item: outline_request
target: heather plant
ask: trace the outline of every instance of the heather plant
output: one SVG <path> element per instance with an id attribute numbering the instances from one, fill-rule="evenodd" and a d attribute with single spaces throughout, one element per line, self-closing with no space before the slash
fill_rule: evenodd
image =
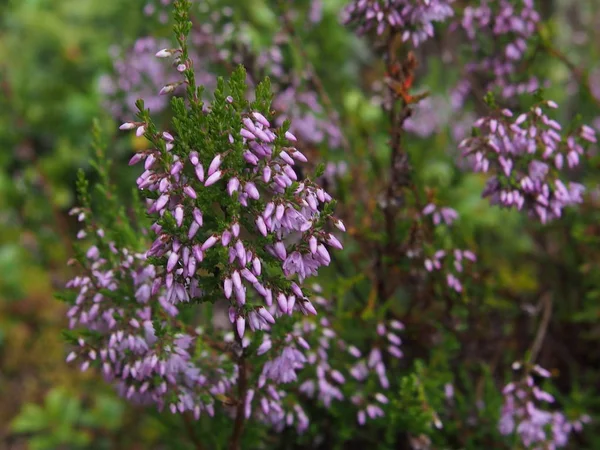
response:
<path id="1" fill-rule="evenodd" d="M 95 125 L 92 170 L 77 176 L 78 205 L 70 210 L 78 241 L 70 265 L 75 274 L 59 297 L 67 303 L 67 363 L 102 377 L 129 406 L 161 424 L 163 438 L 172 448 L 354 448 L 363 444 L 382 449 L 578 448 L 598 442 L 589 436 L 597 390 L 583 362 L 598 360 L 577 347 L 598 335 L 591 312 L 597 313 L 597 168 L 595 118 L 562 90 L 566 83 L 546 68 L 542 55 L 554 58 L 576 76 L 584 102 L 593 102 L 596 81 L 592 63 L 584 70 L 555 48 L 542 6 L 532 1 L 353 0 L 348 2 L 266 1 L 255 4 L 156 0 L 138 6 L 154 34 L 122 43 L 110 55 L 114 72 L 99 79 L 106 107 L 120 129 L 119 142 L 133 141 L 134 153 L 122 158 L 122 146 L 108 149 L 103 131 Z M 75 432 L 74 445 L 89 444 Z M 161 33 L 172 26 L 175 40 Z M 449 50 L 444 38 L 457 40 Z"/>

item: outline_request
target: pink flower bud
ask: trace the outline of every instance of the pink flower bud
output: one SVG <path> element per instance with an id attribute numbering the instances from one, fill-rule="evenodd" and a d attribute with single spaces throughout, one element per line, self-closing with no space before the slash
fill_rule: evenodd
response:
<path id="1" fill-rule="evenodd" d="M 276 244 L 275 242 L 274 249 L 276 254 L 280 259 L 285 260 L 287 255 L 287 252 L 284 244 L 280 241 L 279 240 Z"/>
<path id="2" fill-rule="evenodd" d="M 167 58 L 173 55 L 173 50 L 171 49 L 162 49 L 154 55 L 157 57 L 160 58 Z"/>
<path id="3" fill-rule="evenodd" d="M 261 306 L 261 307 L 258 308 L 258 314 L 269 323 L 273 324 L 275 323 L 275 319 L 273 317 L 270 313 L 270 312 L 265 309 L 265 308 Z"/>
<path id="4" fill-rule="evenodd" d="M 203 224 L 203 216 L 201 211 L 197 208 L 195 208 L 192 214 L 195 222 L 200 226 L 204 225 Z"/>
<path id="5" fill-rule="evenodd" d="M 257 257 L 255 257 L 252 262 L 252 265 L 254 273 L 258 276 L 260 276 L 262 271 L 261 262 L 259 258 Z"/>
<path id="6" fill-rule="evenodd" d="M 222 172 L 219 170 L 218 170 L 208 177 L 205 183 L 206 188 L 207 187 L 215 183 L 220 180 L 222 176 Z"/>
<path id="7" fill-rule="evenodd" d="M 263 236 L 267 236 L 267 230 L 265 222 L 262 216 L 258 216 L 258 217 L 256 220 L 256 224 L 258 229 Z"/>
<path id="8" fill-rule="evenodd" d="M 191 186 L 187 185 L 183 188 L 184 193 L 189 197 L 193 199 L 197 199 L 197 195 L 195 191 Z"/>
<path id="9" fill-rule="evenodd" d="M 179 259 L 179 253 L 175 252 L 172 252 L 168 259 L 167 264 L 167 272 L 172 272 Z"/>
<path id="10" fill-rule="evenodd" d="M 236 222 L 232 224 L 231 229 L 234 237 L 238 238 L 240 231 L 240 226 L 238 222 Z"/>
<path id="11" fill-rule="evenodd" d="M 222 155 L 218 153 L 213 159 L 209 166 L 208 170 L 208 174 L 209 178 L 213 173 L 215 173 L 220 166 L 222 162 Z"/>
<path id="12" fill-rule="evenodd" d="M 183 223 L 183 206 L 181 205 L 177 205 L 177 206 L 175 209 L 175 221 L 178 227 L 182 227 L 181 226 Z"/>
<path id="13" fill-rule="evenodd" d="M 257 112 L 253 112 L 252 114 L 257 121 L 266 127 L 270 127 L 270 123 L 268 121 L 261 113 Z"/>
<path id="14" fill-rule="evenodd" d="M 231 178 L 228 182 L 227 189 L 228 193 L 230 196 L 233 195 L 233 192 L 237 191 L 239 187 L 240 184 L 238 179 L 234 177 L 235 178 Z"/>
<path id="15" fill-rule="evenodd" d="M 125 122 L 118 128 L 121 130 L 131 130 L 135 128 L 136 128 L 136 124 L 132 122 Z"/>
<path id="16" fill-rule="evenodd" d="M 219 239 L 216 235 L 212 235 L 205 241 L 201 247 L 201 251 L 205 251 L 213 246 Z"/>
<path id="17" fill-rule="evenodd" d="M 287 305 L 287 300 L 286 296 L 282 293 L 280 292 L 277 296 L 277 301 L 280 309 L 283 314 L 285 314 L 288 312 Z"/>
<path id="18" fill-rule="evenodd" d="M 233 283 L 231 279 L 230 278 L 226 278 L 224 281 L 224 293 L 226 298 L 228 299 L 231 297 L 233 290 Z"/>
<path id="19" fill-rule="evenodd" d="M 248 194 L 250 198 L 257 200 L 261 197 L 258 190 L 254 184 L 255 183 L 249 182 L 245 184 L 244 189 L 247 194 Z"/>
<path id="20" fill-rule="evenodd" d="M 240 338 L 243 338 L 245 330 L 245 321 L 244 317 L 240 316 L 238 316 L 238 318 L 236 320 L 236 325 L 238 334 Z"/>
<path id="21" fill-rule="evenodd" d="M 129 164 L 130 166 L 134 165 L 141 161 L 141 160 L 144 156 L 144 154 L 142 153 L 137 153 L 130 159 Z"/>

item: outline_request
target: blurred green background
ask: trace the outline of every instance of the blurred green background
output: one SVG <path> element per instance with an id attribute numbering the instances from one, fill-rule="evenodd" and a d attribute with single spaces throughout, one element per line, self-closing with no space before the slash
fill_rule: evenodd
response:
<path id="1" fill-rule="evenodd" d="M 141 423 L 107 385 L 91 374 L 81 374 L 65 365 L 65 346 L 61 331 L 66 326 L 64 305 L 53 298 L 54 291 L 61 288 L 71 275 L 67 265 L 76 229 L 67 211 L 74 205 L 74 184 L 78 167 L 89 170 L 92 119 L 99 118 L 110 140 L 117 123 L 104 104 L 100 86 L 101 76 L 112 73 L 113 63 L 109 49 L 115 44 L 127 46 L 151 27 L 142 12 L 145 2 L 112 0 L 15 0 L 0 2 L 0 443 L 0 449 L 121 448 L 150 448 L 161 433 L 160 423 Z M 130 145 L 128 136 L 125 143 L 112 142 L 111 157 L 125 154 Z M 127 434 L 118 433 L 127 427 Z"/>

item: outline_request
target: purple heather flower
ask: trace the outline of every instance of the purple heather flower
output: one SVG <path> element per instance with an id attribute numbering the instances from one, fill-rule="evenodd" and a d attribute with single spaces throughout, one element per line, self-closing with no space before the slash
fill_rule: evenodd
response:
<path id="1" fill-rule="evenodd" d="M 540 87 L 537 77 L 530 76 L 524 80 L 517 77 L 523 72 L 519 68 L 523 62 L 530 40 L 536 32 L 537 25 L 540 20 L 540 14 L 535 10 L 533 0 L 525 0 L 515 3 L 508 0 L 482 0 L 476 5 L 470 5 L 465 8 L 458 26 L 462 28 L 470 44 L 474 57 L 465 66 L 465 71 L 469 77 L 464 77 L 461 81 L 462 87 L 458 85 L 455 94 L 462 98 L 457 104 L 462 104 L 464 97 L 470 90 L 470 85 L 468 79 L 479 74 L 492 75 L 492 79 L 483 89 L 488 92 L 500 87 L 503 98 L 510 98 L 518 94 L 533 92 Z M 494 53 L 480 55 L 490 43 L 493 43 Z"/>
<path id="2" fill-rule="evenodd" d="M 489 197 L 491 203 L 511 208 L 524 209 L 532 216 L 544 223 L 561 217 L 563 208 L 582 202 L 581 195 L 584 189 L 581 184 L 573 182 L 564 183 L 561 178 L 565 160 L 570 168 L 576 167 L 584 154 L 584 144 L 596 141 L 595 134 L 591 128 L 582 126 L 573 134 L 561 134 L 561 125 L 544 113 L 543 108 L 556 106 L 554 102 L 543 102 L 514 119 L 509 111 L 503 111 L 496 116 L 484 117 L 476 121 L 475 125 L 481 132 L 481 136 L 465 139 L 459 146 L 471 162 L 474 171 L 491 173 L 482 196 Z"/>
<path id="3" fill-rule="evenodd" d="M 570 433 L 575 427 L 577 421 L 569 422 L 563 413 L 559 411 L 550 412 L 545 410 L 545 404 L 554 404 L 554 397 L 539 388 L 531 375 L 526 374 L 524 378 L 514 383 L 510 383 L 503 389 L 504 399 L 498 428 L 501 434 L 508 435 L 517 434 L 523 446 L 530 449 L 543 448 L 561 448 L 567 445 Z M 532 370 L 539 374 L 549 375 L 548 371 L 536 365 Z"/>
<path id="4" fill-rule="evenodd" d="M 388 30 L 401 33 L 403 41 L 409 41 L 416 47 L 434 35 L 434 22 L 444 22 L 455 13 L 451 6 L 453 0 L 353 0 L 344 11 L 344 22 L 348 24 L 357 25 L 357 30 L 360 35 L 374 30 L 379 36 Z"/>

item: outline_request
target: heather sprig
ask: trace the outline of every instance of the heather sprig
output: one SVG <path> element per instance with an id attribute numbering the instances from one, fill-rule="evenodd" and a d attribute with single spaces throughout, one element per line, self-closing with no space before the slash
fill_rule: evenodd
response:
<path id="1" fill-rule="evenodd" d="M 536 76 L 521 77 L 521 69 L 531 51 L 531 41 L 535 38 L 540 17 L 533 0 L 514 2 L 507 0 L 483 0 L 475 5 L 469 5 L 464 8 L 459 26 L 464 32 L 470 47 L 469 61 L 464 66 L 465 73 L 454 92 L 456 105 L 462 105 L 466 94 L 471 90 L 471 81 L 480 76 L 488 80 L 484 86 L 485 91 L 499 90 L 503 98 L 510 98 L 518 94 L 531 93 L 540 87 L 540 83 Z"/>
<path id="2" fill-rule="evenodd" d="M 152 227 L 157 236 L 148 253 L 167 267 L 161 276 L 171 302 L 227 299 L 235 312 L 232 318 L 241 337 L 244 333 L 246 320 L 253 311 L 276 305 L 275 317 L 298 310 L 306 314 L 316 314 L 315 309 L 300 287 L 304 279 L 316 273 L 318 267 L 330 263 L 329 247 L 341 248 L 341 244 L 333 234 L 324 229 L 328 224 L 343 229 L 343 224 L 332 216 L 331 196 L 309 179 L 299 180 L 293 166 L 307 159 L 291 145 L 297 138 L 283 128 L 273 129 L 262 111 L 268 115 L 269 97 L 268 84 L 258 85 L 256 101 L 251 105 L 245 99 L 245 72 L 239 68 L 229 83 L 227 96 L 224 82 L 220 81 L 209 112 L 198 116 L 187 112 L 182 101 L 175 101 L 177 131 L 173 134 L 155 131 L 148 114 L 142 111 L 140 115 L 148 137 L 158 149 L 136 154 L 131 163 L 144 161 L 145 171 L 138 179 L 138 187 L 148 199 L 148 212 L 157 218 Z M 267 319 L 248 322 L 251 329 L 262 328 L 274 320 L 269 313 Z M 206 280 L 196 274 L 205 270 L 213 276 Z M 200 131 L 196 136 L 189 132 L 194 128 Z"/>
<path id="3" fill-rule="evenodd" d="M 251 415 L 253 396 L 258 400 L 270 393 L 270 406 L 261 408 L 269 424 L 280 423 L 281 397 L 275 387 L 297 380 L 296 372 L 308 358 L 301 353 L 309 347 L 299 331 L 291 332 L 288 317 L 295 312 L 307 316 L 318 314 L 303 286 L 303 281 L 331 262 L 330 248 L 343 248 L 332 229 L 345 230 L 343 223 L 333 216 L 333 198 L 309 178 L 300 178 L 294 167 L 308 159 L 293 146 L 298 138 L 288 131 L 288 123 L 277 129 L 269 122 L 272 95 L 268 79 L 256 87 L 253 103 L 247 100 L 246 72 L 240 66 L 227 82 L 219 78 L 211 105 L 203 104 L 203 89 L 196 86 L 193 65 L 186 38 L 191 28 L 186 11 L 190 2 L 178 1 L 175 5 L 175 30 L 179 48 L 158 50 L 157 57 L 173 58 L 176 65 L 182 65 L 182 80 L 164 85 L 162 94 L 172 93 L 176 85 L 186 85 L 186 98 L 173 98 L 172 130 L 159 132 L 140 99 L 138 120 L 123 123 L 120 128 L 146 137 L 153 147 L 136 153 L 129 164 L 143 163 L 145 169 L 136 182 L 151 220 L 150 235 L 154 240 L 141 252 L 117 245 L 94 224 L 95 219 L 82 181 L 83 208 L 72 211 L 95 231 L 96 243 L 83 251 L 78 261 L 82 272 L 66 286 L 74 291 L 74 303 L 69 312 L 70 326 L 79 336 L 74 338 L 77 346 L 67 359 L 80 361 L 83 370 L 97 365 L 123 396 L 133 401 L 157 404 L 160 409 L 167 406 L 173 413 L 191 411 L 197 419 L 203 410 L 213 416 L 216 402 L 223 397 L 236 398 L 234 437 L 239 440 L 239 418 Z M 208 315 L 209 332 L 188 321 L 190 314 L 180 314 L 183 302 L 226 304 L 232 330 L 212 325 L 213 318 Z M 251 371 L 261 376 L 249 385 L 250 372 L 245 362 L 250 346 L 262 356 L 275 346 Z M 301 428 L 309 421 L 298 404 L 294 409 Z M 246 336 L 246 329 L 256 331 L 263 343 L 253 347 L 253 339 Z M 90 231 L 79 234 L 83 239 Z"/>
<path id="4" fill-rule="evenodd" d="M 543 223 L 561 217 L 564 208 L 582 202 L 582 195 L 585 189 L 580 183 L 568 181 L 564 174 L 566 170 L 579 166 L 581 159 L 586 157 L 585 150 L 587 144 L 596 142 L 595 132 L 591 127 L 584 125 L 563 129 L 562 125 L 548 115 L 548 111 L 557 108 L 556 102 L 543 100 L 536 103 L 527 111 L 515 117 L 512 111 L 506 109 L 493 111 L 491 115 L 478 119 L 475 123 L 476 135 L 466 139 L 459 145 L 464 154 L 471 162 L 474 171 L 491 174 L 482 196 L 489 197 L 491 203 L 526 211 Z"/>
<path id="5" fill-rule="evenodd" d="M 434 36 L 434 23 L 445 21 L 455 13 L 452 7 L 453 0 L 353 0 L 344 11 L 344 22 L 357 26 L 357 33 L 362 34 L 373 31 L 380 36 L 387 32 L 400 33 L 402 40 L 411 42 L 414 47 L 418 47 L 421 43 Z"/>
<path id="6" fill-rule="evenodd" d="M 506 385 L 503 390 L 504 399 L 499 426 L 500 433 L 504 435 L 516 434 L 521 444 L 527 449 L 553 449 L 565 447 L 572 431 L 581 431 L 582 424 L 590 422 L 590 417 L 585 416 L 573 421 L 568 420 L 562 411 L 552 411 L 547 409 L 556 402 L 553 396 L 539 387 L 535 379 L 546 379 L 551 376 L 550 372 L 536 364 L 524 367 L 522 363 L 516 361 L 513 365 L 513 369 L 517 371 L 523 371 L 524 375 L 519 379 Z"/>

